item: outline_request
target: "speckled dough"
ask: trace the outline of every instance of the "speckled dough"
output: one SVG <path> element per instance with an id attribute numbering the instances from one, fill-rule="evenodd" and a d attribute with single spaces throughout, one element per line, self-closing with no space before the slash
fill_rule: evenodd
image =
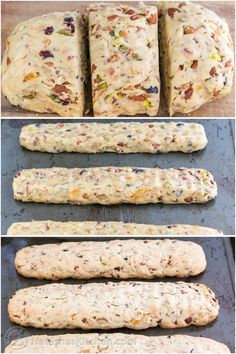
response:
<path id="1" fill-rule="evenodd" d="M 114 283 L 108 282 L 77 285 L 53 284 L 27 288 L 19 290 L 13 295 L 9 302 L 8 309 L 10 320 L 20 325 L 41 328 L 53 329 L 60 328 L 105 329 L 112 329 L 125 327 L 138 330 L 158 326 L 165 328 L 175 328 L 186 327 L 190 325 L 203 326 L 214 320 L 218 316 L 219 306 L 214 293 L 206 286 L 202 284 L 180 282 L 176 283 L 124 282 Z"/>
<path id="2" fill-rule="evenodd" d="M 25 126 L 21 129 L 20 138 L 20 144 L 29 150 L 56 153 L 65 151 L 69 152 L 90 153 L 103 152 L 132 153 L 140 152 L 149 153 L 180 151 L 185 153 L 189 153 L 203 149 L 207 143 L 206 134 L 202 125 L 194 123 L 172 122 L 168 123 L 162 122 L 151 122 L 147 123 L 131 122 L 127 123 L 123 122 L 115 123 L 67 123 L 45 124 L 33 124 Z"/>
<path id="3" fill-rule="evenodd" d="M 99 4 L 92 4 L 89 8 L 89 33 L 91 66 L 93 97 L 93 108 L 95 116 L 109 116 L 145 114 L 152 116 L 157 115 L 160 97 L 159 71 L 158 40 L 157 7 L 153 6 L 147 6 L 141 3 L 136 7 L 122 3 L 118 4 L 97 3 Z"/>
<path id="4" fill-rule="evenodd" d="M 130 334 L 118 333 L 107 334 L 105 333 L 87 333 L 85 334 L 68 334 L 51 336 L 43 335 L 36 335 L 12 341 L 5 350 L 5 352 L 12 353 L 59 353 L 63 352 L 72 353 L 131 353 L 178 353 L 230 353 L 230 352 L 227 346 L 211 339 L 184 335 L 158 336 L 147 336 Z"/>
<path id="5" fill-rule="evenodd" d="M 14 223 L 10 226 L 6 235 L 81 235 L 153 235 L 223 235 L 221 231 L 205 227 L 194 225 L 163 225 L 141 224 L 117 222 L 98 222 L 94 221 L 74 222 L 60 222 L 48 220 L 46 221 L 37 221 Z"/>
<path id="6" fill-rule="evenodd" d="M 124 279 L 131 278 L 150 278 L 175 276 L 179 278 L 197 275 L 204 271 L 206 267 L 206 261 L 204 252 L 201 246 L 192 242 L 172 240 L 134 240 L 117 240 L 105 242 L 68 242 L 56 244 L 35 245 L 21 249 L 16 253 L 15 262 L 15 266 L 18 273 L 25 277 L 32 278 L 55 280 L 68 278 L 85 279 L 104 277 L 109 278 L 120 278 Z"/>
<path id="7" fill-rule="evenodd" d="M 177 112 L 188 113 L 193 111 L 208 102 L 227 95 L 231 91 L 233 80 L 234 53 L 232 40 L 230 36 L 228 25 L 213 12 L 193 2 L 162 2 L 162 15 L 160 19 L 160 37 L 161 47 L 160 54 L 165 85 L 166 96 L 168 99 L 168 108 L 171 115 Z"/>
<path id="8" fill-rule="evenodd" d="M 42 112 L 56 113 L 62 116 L 79 116 L 83 115 L 84 105 L 84 81 L 85 77 L 84 68 L 84 40 L 82 32 L 82 23 L 78 12 L 56 12 L 30 19 L 19 24 L 6 41 L 6 48 L 3 59 L 2 68 L 2 91 L 11 104 L 33 111 Z"/>
<path id="9" fill-rule="evenodd" d="M 97 167 L 93 168 L 81 169 L 77 168 L 71 169 L 64 168 L 30 169 L 17 172 L 13 182 L 14 198 L 25 202 L 66 203 L 81 205 L 82 204 L 108 204 L 131 203 L 136 204 L 157 203 L 176 204 L 203 203 L 215 198 L 217 194 L 217 186 L 212 176 L 208 171 L 201 169 L 196 169 L 174 168 L 163 170 L 156 168 L 118 167 Z"/>

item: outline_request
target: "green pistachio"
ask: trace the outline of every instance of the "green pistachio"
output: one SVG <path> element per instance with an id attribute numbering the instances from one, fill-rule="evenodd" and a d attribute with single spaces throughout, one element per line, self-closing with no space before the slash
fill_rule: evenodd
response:
<path id="1" fill-rule="evenodd" d="M 98 90 L 106 89 L 108 86 L 106 82 L 102 82 L 102 83 L 98 85 Z"/>
<path id="2" fill-rule="evenodd" d="M 71 31 L 68 29 L 62 29 L 56 32 L 59 34 L 61 34 L 67 36 L 73 36 L 73 32 L 72 34 Z"/>

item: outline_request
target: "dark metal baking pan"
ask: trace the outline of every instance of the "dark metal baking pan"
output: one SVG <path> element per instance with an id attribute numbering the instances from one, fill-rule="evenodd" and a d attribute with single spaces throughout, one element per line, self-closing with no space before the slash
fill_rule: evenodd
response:
<path id="1" fill-rule="evenodd" d="M 219 317 L 213 322 L 206 326 L 197 328 L 193 326 L 186 328 L 172 330 L 157 328 L 157 327 L 139 331 L 134 331 L 127 329 L 120 329 L 109 331 L 110 333 L 117 332 L 143 334 L 152 336 L 178 334 L 182 334 L 207 337 L 226 344 L 230 348 L 231 352 L 235 352 L 234 344 L 235 330 L 235 326 L 234 322 L 235 316 L 234 311 L 234 262 L 231 243 L 229 237 L 194 238 L 194 242 L 199 243 L 203 248 L 205 252 L 208 264 L 205 272 L 198 276 L 184 279 L 184 281 L 191 282 L 198 282 L 206 284 L 215 292 L 220 304 L 220 310 Z M 23 247 L 34 244 L 51 243 L 68 240 L 89 240 L 100 241 L 105 239 L 88 237 L 86 238 L 50 238 L 38 237 L 33 238 L 25 237 L 4 237 L 2 240 L 2 319 L 2 351 L 11 340 L 26 336 L 38 334 L 47 334 L 49 335 L 67 333 L 84 333 L 85 331 L 77 329 L 75 330 L 43 330 L 31 328 L 25 328 L 15 325 L 9 321 L 7 310 L 7 306 L 9 298 L 16 290 L 30 286 L 46 284 L 50 282 L 45 280 L 27 279 L 17 274 L 14 267 L 14 257 L 17 250 Z M 78 283 L 118 281 L 120 280 L 113 280 L 95 279 L 87 281 L 71 280 L 62 281 L 69 284 Z M 176 278 L 167 278 L 160 281 L 176 281 Z M 98 332 L 98 330 L 90 331 L 91 332 Z M 151 280 L 155 282 L 160 280 Z M 114 238 L 108 237 L 109 240 Z"/>
<path id="2" fill-rule="evenodd" d="M 234 142 L 232 130 L 235 120 L 221 119 L 195 120 L 186 120 L 200 123 L 204 125 L 209 142 L 206 148 L 202 151 L 190 154 L 177 153 L 159 154 L 117 154 L 113 153 L 93 154 L 64 153 L 52 154 L 28 151 L 20 146 L 19 141 L 20 128 L 26 124 L 48 122 L 65 122 L 65 119 L 56 120 L 2 119 L 2 234 L 6 234 L 8 227 L 14 222 L 50 219 L 60 221 L 83 221 L 87 220 L 102 221 L 115 221 L 134 222 L 150 224 L 167 224 L 182 223 L 195 224 L 220 229 L 227 235 L 233 235 L 235 223 L 234 218 Z M 170 168 L 171 167 L 205 168 L 212 172 L 218 185 L 218 195 L 216 199 L 205 204 L 179 205 L 155 205 L 151 204 L 143 205 L 121 205 L 111 206 L 91 205 L 85 206 L 30 203 L 24 203 L 13 200 L 12 183 L 16 171 L 23 168 L 62 167 L 82 167 L 104 166 L 108 165 Z M 109 122 L 107 120 L 93 120 L 89 121 Z M 79 122 L 88 121 L 88 119 L 79 120 Z M 144 120 L 145 122 L 154 120 Z"/>

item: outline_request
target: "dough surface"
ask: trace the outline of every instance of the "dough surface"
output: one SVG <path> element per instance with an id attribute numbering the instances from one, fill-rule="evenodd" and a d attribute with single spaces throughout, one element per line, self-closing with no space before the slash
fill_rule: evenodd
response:
<path id="1" fill-rule="evenodd" d="M 64 168 L 30 169 L 22 170 L 16 173 L 13 183 L 14 199 L 26 202 L 67 203 L 80 205 L 83 204 L 104 204 L 104 205 L 125 203 L 140 204 L 154 203 L 177 204 L 204 203 L 216 197 L 217 193 L 217 186 L 210 172 L 200 169 L 172 168 L 164 170 L 156 168 L 122 167 L 96 167 L 92 168 L 82 169 L 77 168 L 71 169 Z"/>
<path id="2" fill-rule="evenodd" d="M 165 153 L 173 151 L 180 151 L 185 153 L 189 153 L 204 149 L 207 143 L 207 139 L 203 126 L 195 123 L 171 122 L 170 123 L 160 122 L 138 123 L 140 122 L 118 122 L 116 123 L 68 123 L 46 124 L 32 124 L 24 126 L 21 130 L 20 137 L 20 144 L 29 150 L 55 153 L 64 152 L 94 153 L 101 152 L 132 153 Z"/>
<path id="3" fill-rule="evenodd" d="M 71 12 L 56 12 L 36 17 L 18 24 L 7 40 L 2 65 L 2 91 L 11 104 L 26 109 L 37 112 L 56 113 L 62 116 L 82 116 L 84 108 L 85 56 L 83 26 L 81 18 L 78 12 Z"/>
<path id="4" fill-rule="evenodd" d="M 203 326 L 211 322 L 218 316 L 219 304 L 212 290 L 203 284 L 179 282 L 175 283 L 147 282 L 130 282 L 126 281 L 115 283 L 96 283 L 72 285 L 59 284 L 57 283 L 20 289 L 11 297 L 8 307 L 9 317 L 11 321 L 23 326 L 51 329 L 61 328 L 104 329 L 112 329 L 125 327 L 138 330 L 158 326 L 164 328 L 180 328 L 192 325 Z"/>

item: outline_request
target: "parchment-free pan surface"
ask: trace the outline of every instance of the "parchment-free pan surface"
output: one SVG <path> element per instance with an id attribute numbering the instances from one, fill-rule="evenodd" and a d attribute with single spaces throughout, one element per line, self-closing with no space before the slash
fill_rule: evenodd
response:
<path id="1" fill-rule="evenodd" d="M 2 234 L 6 234 L 8 227 L 14 222 L 50 219 L 60 221 L 120 221 L 153 224 L 167 224 L 182 223 L 195 224 L 220 229 L 227 235 L 234 235 L 234 155 L 233 120 L 223 119 L 193 120 L 204 125 L 208 139 L 208 144 L 205 150 L 191 154 L 176 153 L 162 154 L 117 154 L 113 153 L 93 154 L 62 153 L 58 154 L 52 154 L 28 151 L 20 146 L 19 141 L 20 128 L 26 124 L 48 122 L 65 122 L 65 119 L 55 120 L 36 120 L 22 119 L 18 120 L 4 119 L 2 123 Z M 110 166 L 108 165 L 121 166 L 154 167 L 167 168 L 173 167 L 204 168 L 212 173 L 218 185 L 218 195 L 216 199 L 205 204 L 179 205 L 156 205 L 152 204 L 142 205 L 124 205 L 108 206 L 96 205 L 80 206 L 65 204 L 51 204 L 25 203 L 13 200 L 12 183 L 16 171 L 25 168 L 62 167 L 79 167 L 84 168 L 98 166 Z M 91 121 L 108 122 L 108 120 L 93 120 Z M 80 121 L 89 121 L 85 119 Z"/>
<path id="2" fill-rule="evenodd" d="M 127 329 L 113 330 L 109 333 L 118 332 L 142 334 L 153 336 L 177 334 L 182 334 L 208 337 L 224 343 L 230 348 L 231 352 L 235 352 L 234 347 L 234 335 L 235 331 L 234 324 L 234 261 L 232 253 L 232 247 L 230 243 L 230 238 L 208 238 L 194 238 L 193 241 L 199 243 L 204 249 L 208 263 L 206 271 L 202 274 L 196 277 L 184 279 L 184 281 L 191 282 L 198 282 L 206 284 L 215 292 L 220 304 L 220 311 L 219 316 L 216 321 L 204 327 L 191 327 L 180 329 L 168 330 L 157 328 L 152 328 L 140 331 L 134 331 Z M 9 298 L 15 291 L 21 288 L 37 285 L 47 284 L 47 281 L 24 278 L 16 273 L 14 266 L 14 262 L 15 252 L 19 249 L 26 246 L 34 244 L 51 243 L 68 240 L 85 240 L 83 241 L 91 240 L 100 241 L 105 239 L 103 238 L 55 238 L 41 238 L 4 237 L 2 240 L 2 350 L 12 340 L 21 337 L 38 334 L 47 334 L 49 335 L 67 333 L 84 333 L 84 331 L 78 329 L 74 330 L 43 330 L 31 328 L 24 328 L 13 324 L 8 320 L 7 306 Z M 106 282 L 111 280 L 97 279 L 87 281 L 65 280 L 62 282 L 72 284 L 94 282 Z M 176 281 L 176 278 L 168 278 L 160 281 Z M 189 241 L 189 238 L 184 239 Z"/>

